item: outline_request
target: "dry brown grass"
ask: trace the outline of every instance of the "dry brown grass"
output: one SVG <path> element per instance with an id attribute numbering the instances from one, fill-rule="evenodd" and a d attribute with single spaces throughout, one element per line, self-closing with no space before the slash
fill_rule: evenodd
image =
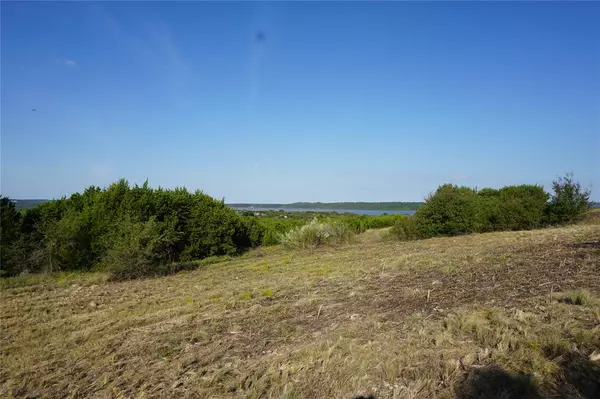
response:
<path id="1" fill-rule="evenodd" d="M 382 239 L 383 231 L 371 231 L 359 236 L 357 244 L 338 248 L 292 251 L 277 247 L 261 249 L 234 260 L 163 278 L 117 283 L 108 281 L 100 274 L 8 280 L 3 282 L 0 397 L 174 397 L 207 398 L 227 397 L 346 398 L 361 394 L 373 394 L 378 398 L 483 397 L 508 397 L 504 387 L 509 387 L 515 397 L 561 396 L 586 397 L 599 392 L 600 366 L 596 360 L 600 345 L 600 246 L 577 244 L 600 242 L 600 224 L 583 225 L 535 231 L 484 234 L 401 243 Z"/>

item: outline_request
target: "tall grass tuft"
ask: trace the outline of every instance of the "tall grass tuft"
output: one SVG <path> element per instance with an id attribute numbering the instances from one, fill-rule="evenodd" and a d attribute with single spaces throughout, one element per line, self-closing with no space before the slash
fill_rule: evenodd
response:
<path id="1" fill-rule="evenodd" d="M 326 223 L 321 223 L 315 218 L 308 224 L 293 229 L 284 234 L 281 234 L 279 238 L 282 245 L 289 248 L 315 248 L 324 245 L 338 245 L 352 242 L 354 237 L 354 233 L 346 224 L 334 222 Z"/>

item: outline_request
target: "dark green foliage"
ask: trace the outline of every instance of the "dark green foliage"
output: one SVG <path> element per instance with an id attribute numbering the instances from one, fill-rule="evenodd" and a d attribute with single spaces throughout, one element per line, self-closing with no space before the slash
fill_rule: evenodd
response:
<path id="1" fill-rule="evenodd" d="M 554 193 L 549 202 L 546 212 L 547 221 L 552 224 L 559 224 L 573 222 L 582 219 L 586 212 L 593 208 L 594 203 L 590 201 L 590 190 L 582 188 L 580 184 L 574 181 L 572 174 L 566 174 L 565 178 L 560 178 L 553 182 L 553 189 Z"/>
<path id="2" fill-rule="evenodd" d="M 279 243 L 282 235 L 305 225 L 318 215 L 328 227 L 313 230 L 346 237 L 346 233 L 361 233 L 368 229 L 393 226 L 391 234 L 403 240 L 503 230 L 529 229 L 575 221 L 581 218 L 591 206 L 590 193 L 568 176 L 553 183 L 554 193 L 550 201 L 541 186 L 533 185 L 508 186 L 499 190 L 491 189 L 475 190 L 448 184 L 440 186 L 417 211 L 415 216 L 387 215 L 372 216 L 326 212 L 245 211 L 239 212 L 199 191 L 192 193 L 183 188 L 171 190 L 149 188 L 147 182 L 140 186 L 130 187 L 126 180 L 121 180 L 104 189 L 92 187 L 66 198 L 45 202 L 35 207 L 19 212 L 12 200 L 0 197 L 1 214 L 0 237 L 0 276 L 7 276 L 30 272 L 85 270 L 102 267 L 109 268 L 114 278 L 123 279 L 165 274 L 197 265 L 197 260 L 209 257 L 221 258 L 238 254 L 248 248 Z"/>
<path id="3" fill-rule="evenodd" d="M 543 226 L 544 213 L 547 205 L 548 195 L 541 186 L 533 185 L 520 185 L 518 186 L 508 186 L 498 190 L 486 188 L 477 192 L 478 215 L 477 216 L 477 227 L 475 231 L 484 232 L 504 230 L 514 230 L 538 228 Z"/>
<path id="4" fill-rule="evenodd" d="M 423 206 L 418 209 L 414 217 L 418 235 L 423 237 L 448 236 L 478 232 L 500 231 L 533 229 L 546 226 L 550 223 L 554 224 L 572 222 L 582 218 L 591 207 L 589 190 L 582 189 L 579 183 L 574 182 L 570 174 L 553 183 L 554 192 L 551 201 L 541 185 L 529 185 L 507 186 L 498 190 L 486 188 L 477 192 L 467 187 L 459 187 L 448 184 L 440 186 L 435 193 L 429 196 Z M 403 224 L 392 231 L 402 239 L 406 239 Z"/>
<path id="5" fill-rule="evenodd" d="M 264 211 L 259 213 L 260 216 L 255 216 L 251 213 L 252 216 L 245 216 L 245 220 L 251 220 L 257 223 L 257 228 L 251 230 L 256 231 L 260 238 L 259 242 L 263 245 L 274 245 L 279 244 L 281 235 L 286 233 L 295 228 L 303 226 L 307 224 L 317 216 L 326 223 L 341 223 L 349 227 L 351 231 L 357 234 L 361 233 L 369 229 L 380 228 L 393 226 L 396 221 L 405 215 L 364 215 L 346 214 L 331 212 L 322 213 L 314 212 L 302 212 Z M 241 214 L 248 215 L 245 211 L 241 211 Z"/>
<path id="6" fill-rule="evenodd" d="M 544 213 L 547 205 L 549 195 L 544 191 L 542 186 L 532 185 L 522 185 L 518 186 L 508 186 L 499 190 L 499 196 L 500 200 L 499 207 L 499 227 L 495 229 L 508 230 L 518 230 L 540 228 L 543 224 Z"/>
<path id="7" fill-rule="evenodd" d="M 238 253 L 240 248 L 250 248 L 252 244 L 244 223 L 237 213 L 220 202 L 215 205 L 209 197 L 205 197 L 208 199 L 200 199 L 190 210 L 189 216 L 192 222 L 187 224 L 188 243 L 181 257 L 185 260 L 203 258 L 208 256 L 227 255 L 232 255 Z"/>
<path id="8" fill-rule="evenodd" d="M 47 219 L 42 223 L 38 225 L 38 229 L 42 235 L 42 244 L 38 249 L 36 255 L 40 257 L 39 262 L 41 268 L 47 267 L 47 271 L 76 270 L 83 270 L 88 269 L 92 266 L 95 259 L 94 253 L 92 252 L 91 245 L 93 238 L 90 234 L 92 230 L 85 213 L 76 210 L 72 208 L 66 211 L 58 219 Z"/>
<path id="9" fill-rule="evenodd" d="M 262 228 L 261 241 L 260 241 L 262 245 L 274 245 L 278 244 L 280 235 L 285 233 L 297 227 L 303 226 L 309 222 L 310 220 L 286 218 L 288 219 L 276 218 L 259 218 L 253 217 Z"/>
<path id="10" fill-rule="evenodd" d="M 477 196 L 475 190 L 467 187 L 461 187 L 449 184 L 446 184 L 439 187 L 434 194 L 429 196 L 423 206 L 418 209 L 415 215 L 419 232 L 423 237 L 446 236 L 450 236 L 470 233 L 477 230 L 477 221 L 478 211 Z"/>
<path id="11" fill-rule="evenodd" d="M 87 270 L 100 266 L 109 267 L 118 278 L 130 278 L 146 273 L 151 275 L 165 273 L 164 266 L 180 260 L 189 260 L 221 255 L 232 255 L 259 244 L 262 237 L 262 228 L 255 222 L 244 219 L 221 201 L 217 201 L 199 191 L 191 193 L 184 189 L 165 190 L 149 188 L 147 182 L 142 186 L 130 187 L 126 180 L 121 180 L 104 189 L 91 187 L 68 198 L 46 202 L 34 208 L 26 210 L 21 217 L 12 216 L 10 202 L 3 201 L 3 211 L 6 206 L 7 226 L 18 225 L 19 238 L 12 238 L 11 234 L 6 234 L 6 242 L 10 247 L 11 261 L 3 264 L 15 266 L 2 270 L 4 274 L 13 275 L 22 272 L 33 272 L 67 270 Z"/>
<path id="12" fill-rule="evenodd" d="M 118 225 L 117 229 L 107 237 L 107 252 L 102 261 L 111 273 L 112 279 L 123 280 L 166 274 L 170 271 L 168 267 L 169 263 L 175 261 L 177 254 L 173 251 L 174 245 L 178 240 L 181 233 L 176 232 L 172 222 L 159 222 L 153 217 L 144 222 L 133 221 L 131 217 L 125 217 Z"/>
<path id="13" fill-rule="evenodd" d="M 501 229 L 500 191 L 495 189 L 485 188 L 477 192 L 477 213 L 478 232 L 489 232 Z"/>
<path id="14" fill-rule="evenodd" d="M 397 214 L 391 215 L 386 214 L 384 215 L 361 215 L 351 216 L 345 215 L 335 219 L 330 220 L 338 220 L 347 225 L 356 234 L 362 233 L 366 230 L 393 226 L 398 221 L 406 216 Z"/>
<path id="15" fill-rule="evenodd" d="M 394 237 L 402 241 L 406 241 L 415 240 L 421 238 L 421 234 L 417 225 L 416 218 L 411 216 L 403 216 L 397 220 L 390 230 L 390 234 Z"/>
<path id="16" fill-rule="evenodd" d="M 17 210 L 15 205 L 8 197 L 0 197 L 0 276 L 15 274 L 19 272 L 19 262 L 16 245 L 21 240 L 21 228 L 22 216 Z"/>
<path id="17" fill-rule="evenodd" d="M 250 246 L 255 247 L 263 244 L 263 240 L 265 232 L 265 228 L 254 218 L 250 217 L 243 217 L 244 230 L 247 232 L 247 236 L 250 242 Z"/>

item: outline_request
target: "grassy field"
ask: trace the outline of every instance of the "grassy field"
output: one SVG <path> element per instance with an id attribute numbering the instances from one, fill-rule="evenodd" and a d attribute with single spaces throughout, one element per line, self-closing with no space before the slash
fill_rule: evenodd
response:
<path id="1" fill-rule="evenodd" d="M 378 398 L 574 397 L 589 398 L 600 396 L 600 224 L 595 219 L 575 226 L 534 231 L 483 234 L 400 243 L 385 239 L 385 230 L 371 230 L 357 237 L 357 242 L 349 246 L 305 251 L 270 247 L 169 277 L 118 283 L 108 282 L 103 274 L 64 274 L 2 280 L 0 397 L 152 397 L 225 398 L 229 397 L 344 398 L 371 394 Z"/>

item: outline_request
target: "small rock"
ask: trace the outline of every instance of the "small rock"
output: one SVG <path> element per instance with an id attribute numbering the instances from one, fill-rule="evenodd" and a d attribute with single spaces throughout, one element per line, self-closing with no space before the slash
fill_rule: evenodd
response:
<path id="1" fill-rule="evenodd" d="M 98 305 L 97 306 L 96 302 L 92 301 L 89 303 L 89 307 L 94 308 L 96 308 Z"/>

